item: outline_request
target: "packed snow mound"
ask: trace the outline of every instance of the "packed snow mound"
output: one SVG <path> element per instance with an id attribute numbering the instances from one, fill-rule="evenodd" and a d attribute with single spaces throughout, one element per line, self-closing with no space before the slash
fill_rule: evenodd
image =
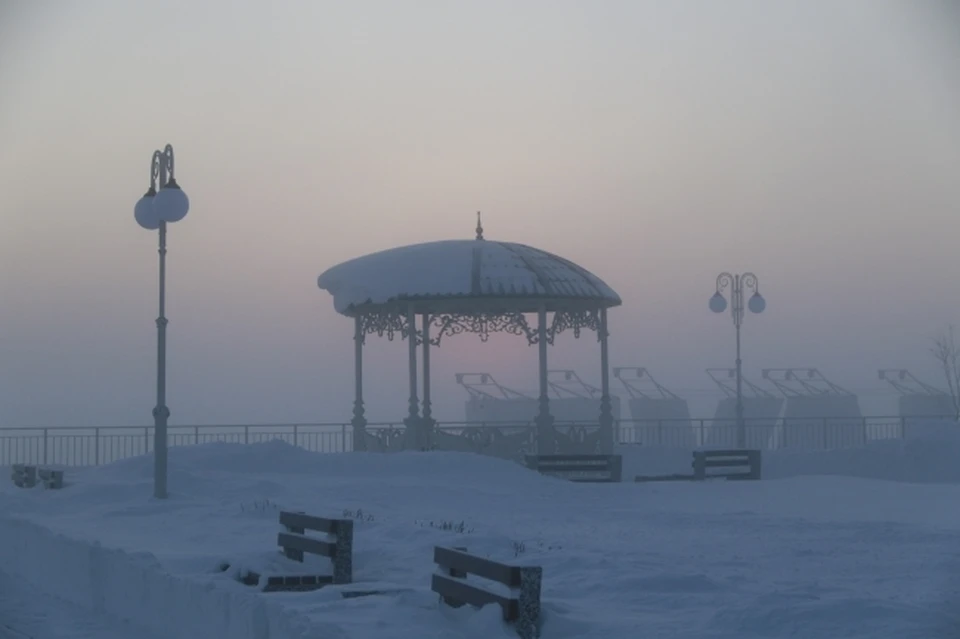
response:
<path id="1" fill-rule="evenodd" d="M 923 483 L 960 483 L 960 441 L 907 440 L 903 441 L 880 441 L 872 442 L 862 449 L 847 449 L 827 451 L 801 452 L 778 451 L 767 455 L 764 461 L 764 474 L 766 478 L 778 478 L 811 475 L 836 475 L 904 482 Z"/>
<path id="2" fill-rule="evenodd" d="M 329 453 L 312 452 L 280 440 L 254 444 L 216 443 L 170 447 L 168 465 L 171 477 L 205 472 L 273 476 L 292 475 L 309 475 L 315 477 L 341 478 L 362 481 L 373 478 L 380 482 L 385 475 L 402 482 L 406 478 L 421 479 L 425 476 L 442 477 L 444 482 L 464 483 L 483 482 L 523 482 L 546 480 L 514 462 L 493 457 L 461 452 L 407 452 L 377 453 L 373 452 Z M 93 475 L 153 479 L 153 454 L 118 461 L 95 470 Z"/>
<path id="3" fill-rule="evenodd" d="M 166 571 L 156 557 L 147 552 L 132 553 L 74 539 L 54 532 L 39 523 L 0 516 L 0 561 L 5 575 L 43 589 L 51 606 L 57 604 L 49 598 L 54 597 L 97 614 L 136 625 L 160 637 L 207 637 L 211 639 L 261 639 L 268 636 L 280 639 L 304 639 L 317 636 L 346 639 L 338 626 L 309 619 L 274 600 L 268 600 L 242 589 L 216 589 L 205 583 Z"/>
<path id="4" fill-rule="evenodd" d="M 808 451 L 774 450 L 763 452 L 763 479 L 772 479 L 824 475 L 918 483 L 960 483 L 960 437 L 955 434 L 934 439 L 882 440 L 870 442 L 862 448 Z M 629 480 L 638 475 L 656 475 L 692 472 L 691 467 L 692 456 L 690 450 L 657 448 L 626 445 L 617 450 L 623 455 L 624 478 Z"/>
<path id="5" fill-rule="evenodd" d="M 152 460 L 149 456 L 91 469 L 69 469 L 64 490 L 0 490 L 0 564 L 4 572 L 79 606 L 119 617 L 162 636 L 255 639 L 460 637 L 470 639 L 517 636 L 495 609 L 443 608 L 431 588 L 434 546 L 458 546 L 495 560 L 543 567 L 543 639 L 626 639 L 646 635 L 665 639 L 693 637 L 934 637 L 960 619 L 954 612 L 956 563 L 960 486 L 885 482 L 853 477 L 798 477 L 773 481 L 643 484 L 579 484 L 543 477 L 511 462 L 460 453 L 312 454 L 287 444 L 272 442 L 258 445 L 218 444 L 171 448 L 170 499 L 152 500 Z M 354 520 L 352 586 L 329 586 L 318 592 L 263 595 L 236 580 L 251 569 L 262 576 L 291 567 L 276 548 L 280 509 Z M 690 453 L 626 447 L 626 461 L 676 462 L 666 473 L 689 469 Z M 338 590 L 381 590 L 383 595 L 343 599 Z M 769 472 L 778 472 L 780 452 L 765 457 Z M 825 474 L 821 458 L 812 474 Z"/>

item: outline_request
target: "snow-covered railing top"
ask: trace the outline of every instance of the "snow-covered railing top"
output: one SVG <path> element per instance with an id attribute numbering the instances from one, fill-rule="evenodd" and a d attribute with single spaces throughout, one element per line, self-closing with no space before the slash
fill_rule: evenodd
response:
<path id="1" fill-rule="evenodd" d="M 473 313 L 488 311 L 534 313 L 543 305 L 550 312 L 579 308 L 609 308 L 623 303 L 618 294 L 599 278 L 575 263 L 547 252 L 521 244 L 477 239 L 436 241 L 389 249 L 353 259 L 330 268 L 317 279 L 319 287 L 333 294 L 335 308 L 339 313 L 352 316 L 367 310 L 394 308 L 416 301 L 422 311 Z"/>

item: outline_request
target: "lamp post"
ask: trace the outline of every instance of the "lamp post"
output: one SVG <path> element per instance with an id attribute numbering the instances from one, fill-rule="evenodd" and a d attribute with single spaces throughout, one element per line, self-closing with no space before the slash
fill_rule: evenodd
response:
<path id="1" fill-rule="evenodd" d="M 727 272 L 723 272 L 717 277 L 715 294 L 709 300 L 709 309 L 717 314 L 725 311 L 728 304 L 723 292 L 729 287 L 731 300 L 730 309 L 736 333 L 736 406 L 737 446 L 743 449 L 746 445 L 746 440 L 742 391 L 741 338 L 741 327 L 744 316 L 744 290 L 754 290 L 746 306 L 751 312 L 759 314 L 764 311 L 766 304 L 765 300 L 759 293 L 757 276 L 750 272 L 742 274 L 733 275 Z"/>
<path id="2" fill-rule="evenodd" d="M 150 168 L 150 187 L 136 205 L 134 211 L 136 222 L 146 230 L 159 230 L 159 314 L 156 320 L 157 332 L 157 373 L 156 404 L 152 412 L 154 419 L 154 498 L 161 499 L 167 498 L 167 425 L 170 412 L 166 404 L 166 344 L 165 289 L 166 236 L 167 224 L 183 220 L 189 209 L 189 200 L 176 181 L 174 175 L 174 154 L 172 146 L 168 144 L 163 151 L 154 151 Z"/>

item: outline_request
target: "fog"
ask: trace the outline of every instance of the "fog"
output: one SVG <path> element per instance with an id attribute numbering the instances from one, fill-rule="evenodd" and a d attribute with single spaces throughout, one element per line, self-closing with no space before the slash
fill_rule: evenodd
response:
<path id="1" fill-rule="evenodd" d="M 662 383 L 691 400 L 694 417 L 709 417 L 719 396 L 703 369 L 733 365 L 734 335 L 731 317 L 708 312 L 718 272 L 756 272 L 768 309 L 746 317 L 743 329 L 745 374 L 758 383 L 762 367 L 814 367 L 861 398 L 865 414 L 892 413 L 896 400 L 876 377 L 877 368 L 904 367 L 929 383 L 940 384 L 930 339 L 960 318 L 956 294 L 960 219 L 960 11 L 953 2 L 825 1 L 523 2 L 129 2 L 67 0 L 55 3 L 0 3 L 0 426 L 148 424 L 154 401 L 158 238 L 134 224 L 133 206 L 148 186 L 150 154 L 168 142 L 176 149 L 178 181 L 192 201 L 188 218 L 170 227 L 168 262 L 168 395 L 172 424 L 347 421 L 353 391 L 352 324 L 315 285 L 318 274 L 343 260 L 398 245 L 473 236 L 476 210 L 483 210 L 486 238 L 524 243 L 564 256 L 603 278 L 624 300 L 610 315 L 612 366 L 647 366 Z M 462 420 L 466 393 L 453 382 L 456 371 L 489 372 L 506 385 L 529 392 L 536 389 L 537 352 L 515 337 L 446 339 L 432 357 L 435 417 Z M 406 345 L 373 337 L 365 354 L 367 417 L 397 421 L 406 414 Z M 588 383 L 599 384 L 599 349 L 592 333 L 575 340 L 565 333 L 550 351 L 550 368 L 575 369 Z"/>

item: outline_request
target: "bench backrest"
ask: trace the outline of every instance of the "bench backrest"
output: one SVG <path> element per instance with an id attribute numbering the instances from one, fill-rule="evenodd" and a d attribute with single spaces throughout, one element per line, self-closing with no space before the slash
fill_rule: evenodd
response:
<path id="1" fill-rule="evenodd" d="M 478 607 L 493 603 L 501 607 L 504 620 L 515 624 L 520 639 L 533 639 L 539 636 L 540 596 L 543 568 L 534 566 L 512 566 L 469 554 L 465 548 L 448 548 L 439 546 L 434 548 L 434 561 L 442 571 L 433 575 L 431 589 L 440 595 L 442 600 L 449 605 L 456 606 L 467 604 Z M 499 583 L 511 589 L 514 595 L 506 596 L 492 592 L 466 581 L 468 574 Z"/>
<path id="2" fill-rule="evenodd" d="M 571 454 L 557 454 L 553 455 L 529 455 L 524 458 L 527 467 L 540 473 L 566 479 L 577 482 L 620 482 L 622 478 L 622 457 L 617 455 Z"/>
<path id="3" fill-rule="evenodd" d="M 23 488 L 31 488 L 36 484 L 37 472 L 36 466 L 30 466 L 22 464 L 14 464 L 12 467 L 11 479 L 16 486 Z"/>
<path id="4" fill-rule="evenodd" d="M 61 470 L 57 470 L 22 464 L 14 464 L 12 467 L 11 479 L 16 486 L 23 488 L 33 488 L 40 481 L 47 489 L 59 489 L 63 487 L 63 482 L 64 472 Z"/>
<path id="5" fill-rule="evenodd" d="M 64 472 L 61 470 L 57 470 L 41 468 L 37 470 L 37 476 L 44 484 L 47 489 L 59 489 L 63 487 L 63 482 Z"/>
<path id="6" fill-rule="evenodd" d="M 305 513 L 281 511 L 279 515 L 280 524 L 287 530 L 278 534 L 278 545 L 282 547 L 285 555 L 289 558 L 298 561 L 303 561 L 304 553 L 314 554 L 330 558 L 333 570 L 332 584 L 352 583 L 352 575 L 353 519 L 331 519 L 306 515 Z M 307 530 L 325 533 L 335 539 L 330 541 L 306 535 Z"/>
<path id="7" fill-rule="evenodd" d="M 727 449 L 725 450 L 715 450 L 693 451 L 693 466 L 695 479 L 702 479 L 713 476 L 731 479 L 760 479 L 761 473 L 761 450 Z M 714 473 L 707 473 L 707 469 L 714 469 L 719 468 L 741 469 L 737 471 Z"/>

